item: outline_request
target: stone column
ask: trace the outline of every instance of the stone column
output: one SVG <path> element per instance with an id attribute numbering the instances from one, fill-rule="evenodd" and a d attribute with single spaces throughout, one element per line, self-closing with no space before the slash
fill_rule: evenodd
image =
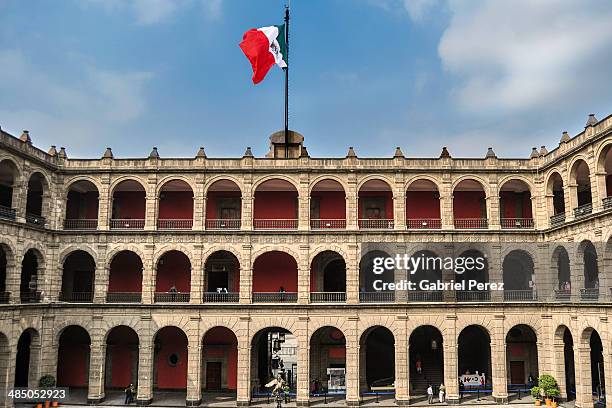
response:
<path id="1" fill-rule="evenodd" d="M 187 377 L 186 406 L 199 406 L 201 402 L 201 372 L 202 354 L 201 343 L 198 338 L 189 338 L 188 353 L 188 370 Z"/>
<path id="2" fill-rule="evenodd" d="M 195 182 L 195 191 L 193 191 L 193 201 L 194 199 L 193 208 L 194 209 L 193 216 L 193 225 L 192 229 L 198 231 L 205 230 L 206 214 L 206 197 L 204 194 L 204 184 L 205 180 L 203 175 L 197 175 Z"/>
<path id="3" fill-rule="evenodd" d="M 394 224 L 396 230 L 406 230 L 406 196 L 404 191 L 396 188 L 393 195 L 394 213 Z"/>
<path id="4" fill-rule="evenodd" d="M 358 199 L 356 195 L 352 194 L 347 194 L 345 198 L 346 204 L 345 203 L 346 209 L 346 230 L 358 230 Z"/>
<path id="5" fill-rule="evenodd" d="M 13 184 L 12 208 L 16 210 L 16 222 L 25 222 L 25 214 L 27 195 L 27 181 L 24 176 L 15 177 Z"/>
<path id="6" fill-rule="evenodd" d="M 498 196 L 497 185 L 491 185 L 489 190 L 496 191 L 486 198 L 486 202 L 488 225 L 488 229 L 498 230 L 501 228 L 500 207 L 500 197 Z"/>
<path id="7" fill-rule="evenodd" d="M 97 335 L 92 340 L 90 348 L 89 378 L 88 387 L 88 393 L 87 400 L 88 404 L 98 404 L 104 400 L 105 396 L 104 378 L 105 360 L 106 353 L 105 346 L 102 342 L 104 337 Z"/>
<path id="8" fill-rule="evenodd" d="M 15 304 L 20 303 L 20 296 L 21 262 L 20 258 L 18 262 L 18 259 L 15 253 L 9 255 L 12 256 L 7 256 L 6 273 L 6 291 L 10 293 L 10 303 Z"/>
<path id="9" fill-rule="evenodd" d="M 440 197 L 440 201 L 441 221 L 442 229 L 447 230 L 454 229 L 454 224 L 453 201 L 453 197 L 452 193 L 444 194 L 441 193 Z"/>
<path id="10" fill-rule="evenodd" d="M 408 406 L 410 397 L 409 386 L 409 351 L 408 338 L 405 327 L 407 316 L 401 316 L 403 328 L 395 339 L 395 389 L 396 395 L 395 397 L 397 406 Z"/>
<path id="11" fill-rule="evenodd" d="M 588 342 L 584 343 L 581 342 L 574 346 L 574 351 L 578 353 L 575 359 L 576 394 L 575 406 L 581 408 L 589 408 L 593 407 L 592 388 L 591 366 L 590 359 L 590 347 Z"/>
<path id="12" fill-rule="evenodd" d="M 357 328 L 359 318 L 355 316 L 347 318 L 349 321 L 345 332 L 346 340 L 346 406 L 359 406 L 360 402 L 360 357 L 360 351 L 359 338 Z"/>
<path id="13" fill-rule="evenodd" d="M 252 278 L 253 274 L 251 256 L 252 246 L 249 244 L 242 246 L 242 256 L 240 271 L 240 278 L 239 299 L 239 303 L 244 304 L 250 304 L 252 296 Z"/>
<path id="14" fill-rule="evenodd" d="M 565 354 L 565 345 L 563 341 L 563 334 L 555 336 L 553 346 L 553 368 L 552 375 L 557 379 L 560 391 L 560 397 L 565 400 L 567 399 L 566 379 Z"/>
<path id="15" fill-rule="evenodd" d="M 238 331 L 237 335 L 238 341 L 237 372 L 237 406 L 241 407 L 248 406 L 251 398 L 251 385 L 250 378 L 251 366 L 250 362 L 251 352 L 251 345 L 248 333 L 248 316 L 243 319 L 241 317 L 241 327 Z"/>
<path id="16" fill-rule="evenodd" d="M 190 304 L 201 304 L 203 299 L 203 293 L 202 295 L 203 285 L 203 280 L 204 268 L 202 254 L 202 250 L 203 246 L 200 244 L 196 244 L 194 247 L 194 254 L 196 259 L 192 260 L 191 270 L 190 277 L 191 275 L 190 292 Z"/>
<path id="17" fill-rule="evenodd" d="M 106 303 L 106 295 L 108 286 L 110 269 L 104 264 L 97 263 L 96 266 L 94 281 L 94 290 L 93 303 Z"/>
<path id="18" fill-rule="evenodd" d="M 309 259 L 309 244 L 299 245 L 299 255 L 300 259 L 296 260 L 298 264 L 298 304 L 308 304 L 310 301 L 310 270 L 308 261 Z"/>
<path id="19" fill-rule="evenodd" d="M 241 229 L 248 231 L 253 230 L 254 201 L 254 193 L 252 190 L 252 175 L 247 175 L 249 176 L 245 176 L 244 184 L 244 188 L 242 192 L 242 196 L 241 201 L 242 205 L 241 212 Z"/>
<path id="20" fill-rule="evenodd" d="M 566 220 L 569 221 L 574 219 L 574 209 L 578 207 L 577 190 L 577 184 L 575 180 L 567 185 L 567 190 L 569 195 L 568 200 L 569 198 L 569 205 L 566 209 L 566 212 L 569 212 L 566 217 Z"/>
<path id="21" fill-rule="evenodd" d="M 137 394 L 137 405 L 149 405 L 153 399 L 153 356 L 154 358 L 153 349 L 152 338 L 148 338 L 144 339 L 144 336 L 141 336 L 139 347 L 138 383 Z"/>
<path id="22" fill-rule="evenodd" d="M 305 188 L 301 186 L 298 199 L 298 230 L 304 231 L 308 231 L 310 228 L 310 198 L 308 194 L 307 185 Z"/>
<path id="23" fill-rule="evenodd" d="M 589 167 L 590 175 L 590 181 L 592 201 L 593 211 L 594 212 L 600 211 L 602 208 L 602 199 L 606 197 L 606 180 L 605 182 L 606 175 L 605 171 L 603 172 L 596 170 L 594 165 L 592 170 L 590 165 Z"/>
<path id="24" fill-rule="evenodd" d="M 346 267 L 346 302 L 349 304 L 355 304 L 359 303 L 360 284 L 359 279 L 359 248 L 357 244 L 353 243 L 348 245 L 348 250 L 347 255 L 349 259 L 345 259 Z"/>
<path id="25" fill-rule="evenodd" d="M 494 329 L 491 338 L 491 360 L 493 389 L 492 394 L 493 399 L 498 403 L 504 404 L 508 403 L 507 383 L 506 364 L 506 346 L 504 329 L 503 324 L 503 316 L 499 316 L 494 319 Z"/>
<path id="26" fill-rule="evenodd" d="M 142 259 L 143 268 L 142 275 L 142 304 L 152 304 L 154 300 L 155 284 L 155 276 L 156 278 L 155 266 L 153 263 L 153 256 L 155 245 L 153 244 L 146 244 L 145 247 L 145 254 L 144 252 L 145 259 Z"/>
<path id="27" fill-rule="evenodd" d="M 446 398 L 448 404 L 459 404 L 458 373 L 458 350 L 457 339 L 454 328 L 451 332 L 450 330 L 451 335 L 447 336 L 443 339 L 444 376 L 444 383 L 446 387 Z"/>
<path id="28" fill-rule="evenodd" d="M 152 191 L 147 193 L 146 197 L 145 218 L 145 223 L 144 230 L 157 230 L 157 218 L 158 198 L 154 193 L 154 186 L 150 188 Z"/>
<path id="29" fill-rule="evenodd" d="M 309 405 L 310 383 L 309 378 L 310 344 L 308 334 L 308 326 L 309 318 L 305 316 L 300 316 L 298 319 L 298 327 L 294 334 L 298 338 L 297 357 L 297 379 L 296 402 L 296 406 L 301 407 L 306 407 Z"/>
<path id="30" fill-rule="evenodd" d="M 110 220 L 112 216 L 112 196 L 110 190 L 110 180 L 108 176 L 103 176 L 101 180 L 101 188 L 99 192 L 98 205 L 98 230 L 109 230 L 110 224 Z"/>

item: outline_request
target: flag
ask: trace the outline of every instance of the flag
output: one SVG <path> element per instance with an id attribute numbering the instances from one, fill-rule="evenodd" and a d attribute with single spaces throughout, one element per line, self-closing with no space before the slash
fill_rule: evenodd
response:
<path id="1" fill-rule="evenodd" d="M 287 50 L 285 38 L 285 25 L 264 27 L 257 29 L 251 29 L 244 33 L 240 47 L 252 65 L 253 73 L 252 79 L 254 84 L 261 82 L 265 77 L 271 67 L 275 64 L 282 68 L 287 67 Z"/>

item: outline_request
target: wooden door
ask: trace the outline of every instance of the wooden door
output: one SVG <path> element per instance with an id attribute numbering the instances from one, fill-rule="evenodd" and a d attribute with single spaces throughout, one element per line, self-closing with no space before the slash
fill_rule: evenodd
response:
<path id="1" fill-rule="evenodd" d="M 525 375 L 524 361 L 511 361 L 510 364 L 511 384 L 525 384 L 526 380 Z"/>
<path id="2" fill-rule="evenodd" d="M 221 362 L 206 362 L 206 390 L 221 390 L 221 372 L 222 366 Z"/>

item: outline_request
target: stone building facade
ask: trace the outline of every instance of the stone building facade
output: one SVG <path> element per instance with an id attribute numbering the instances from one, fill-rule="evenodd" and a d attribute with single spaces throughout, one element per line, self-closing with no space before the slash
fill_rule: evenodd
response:
<path id="1" fill-rule="evenodd" d="M 280 156 L 277 136 L 267 158 L 255 158 L 248 148 L 243 157 L 230 159 L 208 158 L 201 148 L 195 158 L 163 158 L 155 148 L 147 158 L 119 159 L 108 148 L 101 159 L 69 159 L 64 148 L 44 152 L 34 146 L 27 131 L 19 138 L 0 133 L 0 244 L 2 251 L 0 307 L 0 388 L 36 384 L 42 375 L 49 374 L 65 385 L 86 388 L 88 402 L 102 401 L 109 389 L 137 381 L 139 404 L 151 403 L 158 389 L 184 389 L 187 405 L 198 405 L 208 390 L 233 390 L 237 405 L 247 405 L 258 394 L 267 362 L 261 351 L 273 334 L 291 333 L 297 343 L 295 398 L 299 406 L 309 405 L 313 380 L 322 377 L 329 363 L 346 368 L 346 403 L 355 406 L 379 383 L 391 376 L 397 405 L 405 405 L 423 389 L 414 365 L 421 359 L 429 381 L 438 379 L 446 384 L 449 403 L 459 403 L 459 374 L 481 367 L 496 402 L 507 403 L 514 381 L 526 383 L 528 374 L 552 373 L 559 381 L 563 398 L 575 399 L 579 407 L 593 406 L 593 390 L 612 383 L 611 291 L 612 188 L 607 177 L 612 174 L 612 115 L 598 122 L 591 116 L 584 131 L 574 137 L 564 134 L 557 149 L 534 149 L 529 159 L 499 159 L 490 148 L 484 158 L 453 158 L 445 148 L 439 158 L 405 158 L 399 147 L 391 158 L 359 158 L 352 148 L 344 158 L 310 158 L 300 135 L 292 132 L 288 159 Z M 437 294 L 379 293 L 369 290 L 364 270 L 364 245 L 374 242 L 392 246 L 407 254 L 430 249 L 439 243 L 449 255 L 475 249 L 488 256 L 488 282 L 505 282 L 506 291 L 469 294 L 448 290 Z M 120 360 L 131 361 L 126 379 L 111 368 Z M 469 350 L 467 344 L 484 344 L 482 357 Z M 113 359 L 119 349 L 133 357 Z M 506 260 L 516 255 L 522 258 L 511 266 Z M 66 350 L 79 355 L 67 363 Z M 120 254 L 125 266 L 112 266 Z M 65 374 L 70 370 L 84 373 L 81 377 Z"/>

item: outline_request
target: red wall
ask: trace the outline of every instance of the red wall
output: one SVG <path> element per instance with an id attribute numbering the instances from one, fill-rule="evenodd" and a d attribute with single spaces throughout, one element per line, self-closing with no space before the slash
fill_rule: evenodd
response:
<path id="1" fill-rule="evenodd" d="M 159 199 L 159 204 L 158 219 L 193 219 L 193 193 L 190 191 L 169 191 L 167 192 L 162 192 L 164 197 Z"/>
<path id="2" fill-rule="evenodd" d="M 259 191 L 255 193 L 254 218 L 257 219 L 297 219 L 297 200 L 298 194 L 294 191 Z"/>
<path id="3" fill-rule="evenodd" d="M 290 255 L 277 251 L 273 251 L 262 255 L 257 258 L 253 267 L 253 292 L 278 292 L 282 285 L 286 292 L 297 292 L 297 263 Z"/>
<path id="4" fill-rule="evenodd" d="M 407 191 L 406 196 L 406 219 L 413 219 L 424 218 L 439 219 L 440 217 L 440 204 L 437 191 Z"/>
<path id="5" fill-rule="evenodd" d="M 238 191 L 231 191 L 227 192 L 219 191 L 212 191 L 207 194 L 206 211 L 206 219 L 218 219 L 217 208 L 217 200 L 221 198 L 228 198 L 235 197 L 240 198 L 242 194 Z"/>
<path id="6" fill-rule="evenodd" d="M 124 251 L 117 254 L 112 260 L 110 268 L 109 284 L 108 291 L 111 292 L 141 292 L 142 288 L 142 264 L 139 257 L 135 254 L 131 252 Z"/>
<path id="7" fill-rule="evenodd" d="M 78 327 L 72 326 L 65 329 L 60 338 L 60 344 L 58 350 L 57 377 L 57 386 L 83 387 L 87 386 L 88 381 L 89 341 L 88 336 L 84 330 Z"/>
<path id="8" fill-rule="evenodd" d="M 320 219 L 346 219 L 346 204 L 345 193 L 342 191 L 329 191 L 327 192 L 312 192 L 311 197 L 319 199 L 319 215 Z"/>
<path id="9" fill-rule="evenodd" d="M 163 263 L 158 262 L 157 269 L 156 288 L 156 292 L 166 292 L 174 285 L 178 292 L 190 293 L 190 270 L 191 266 L 189 260 L 186 255 L 178 251 L 170 251 L 162 256 Z"/>
<path id="10" fill-rule="evenodd" d="M 116 388 L 126 388 L 132 381 L 133 351 L 126 345 L 116 345 L 112 350 L 112 374 L 111 387 Z"/>
<path id="11" fill-rule="evenodd" d="M 612 196 L 612 175 L 608 175 L 606 178 L 606 197 L 611 196 Z"/>
<path id="12" fill-rule="evenodd" d="M 156 343 L 158 342 L 162 345 L 157 353 L 156 359 L 157 375 L 156 382 L 159 389 L 185 389 L 187 385 L 188 353 L 187 350 L 187 339 L 181 331 L 175 328 L 170 327 L 160 330 L 156 337 Z M 173 367 L 169 365 L 168 360 L 170 355 L 175 353 L 180 357 L 177 365 Z"/>
<path id="13" fill-rule="evenodd" d="M 113 208 L 115 211 L 113 214 L 113 218 L 120 219 L 145 219 L 145 214 L 146 200 L 144 191 L 119 191 L 114 193 L 113 198 Z"/>
<path id="14" fill-rule="evenodd" d="M 231 390 L 237 390 L 237 341 L 233 333 L 229 329 L 221 327 L 215 327 L 207 332 L 203 340 L 203 345 L 226 345 L 228 350 L 227 381 L 227 388 Z M 218 356 L 214 356 L 209 354 L 210 357 L 220 357 Z"/>
<path id="15" fill-rule="evenodd" d="M 98 219 L 98 192 L 94 191 L 83 193 L 79 193 L 71 190 L 68 195 L 66 214 L 66 219 Z M 84 215 L 80 215 L 80 209 L 85 208 Z"/>
<path id="16" fill-rule="evenodd" d="M 358 218 L 361 219 L 363 218 L 363 206 L 361 198 L 364 197 L 383 197 L 386 199 L 385 204 L 385 219 L 394 219 L 393 202 L 393 196 L 391 191 L 361 191 L 359 193 Z"/>
<path id="17" fill-rule="evenodd" d="M 453 213 L 455 219 L 464 218 L 479 218 L 483 217 L 483 213 L 481 209 L 481 200 L 485 200 L 485 193 L 481 191 L 455 191 L 453 194 Z M 482 202 L 482 206 L 486 206 L 486 204 Z"/>
<path id="18" fill-rule="evenodd" d="M 501 218 L 532 218 L 531 203 L 530 195 L 526 194 L 522 195 L 511 192 L 505 191 L 500 191 L 500 200 L 503 200 L 503 214 L 501 214 Z M 517 206 L 520 205 L 522 209 L 522 216 L 517 210 Z M 522 203 L 516 204 L 521 201 L 522 199 Z"/>

